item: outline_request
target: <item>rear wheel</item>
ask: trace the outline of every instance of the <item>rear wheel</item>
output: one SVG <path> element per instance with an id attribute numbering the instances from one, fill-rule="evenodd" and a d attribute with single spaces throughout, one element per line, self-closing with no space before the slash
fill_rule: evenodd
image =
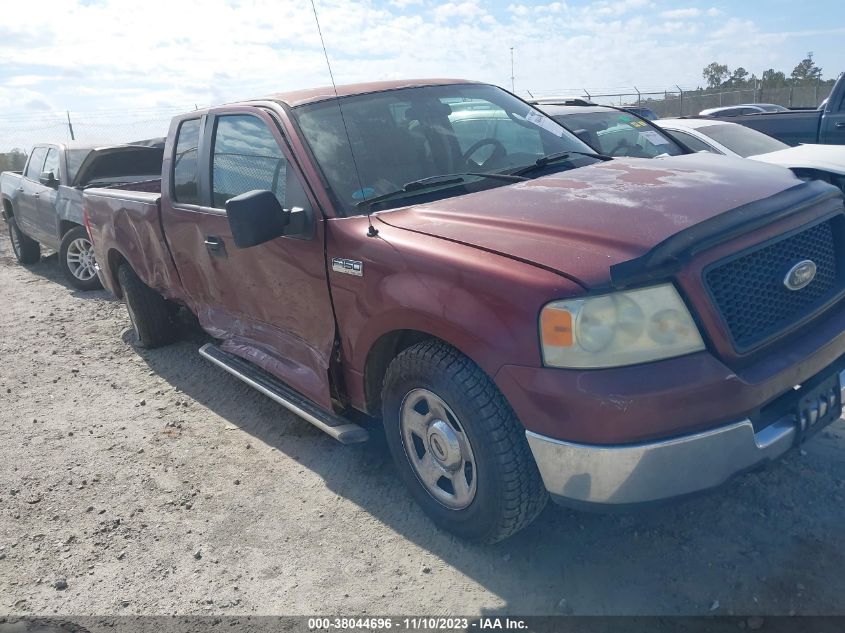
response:
<path id="1" fill-rule="evenodd" d="M 145 284 L 141 280 L 128 264 L 124 264 L 119 268 L 118 278 L 129 316 L 137 341 L 142 347 L 153 348 L 165 345 L 174 341 L 177 336 L 177 328 L 171 316 L 168 301 L 160 294 Z"/>
<path id="2" fill-rule="evenodd" d="M 524 430 L 507 402 L 487 375 L 469 359 L 441 341 L 424 341 L 403 351 L 389 366 L 383 388 L 383 416 L 388 444 L 402 479 L 424 511 L 441 527 L 463 538 L 489 544 L 504 539 L 531 523 L 545 505 L 548 496 L 527 443 Z"/>
<path id="3" fill-rule="evenodd" d="M 75 288 L 86 291 L 102 288 L 95 266 L 93 246 L 84 227 L 78 226 L 68 231 L 62 239 L 59 251 L 59 263 L 66 278 Z"/>
<path id="4" fill-rule="evenodd" d="M 40 259 L 40 246 L 38 242 L 23 234 L 20 230 L 13 215 L 7 219 L 8 228 L 11 242 L 14 253 L 19 263 L 24 264 L 32 264 L 37 263 Z"/>

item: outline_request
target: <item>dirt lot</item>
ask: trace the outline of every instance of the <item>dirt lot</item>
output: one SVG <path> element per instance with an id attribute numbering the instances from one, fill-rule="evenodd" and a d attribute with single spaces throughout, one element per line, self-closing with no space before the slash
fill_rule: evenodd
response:
<path id="1" fill-rule="evenodd" d="M 486 614 L 490 613 L 545 614 L 845 614 L 845 552 L 841 536 L 845 518 L 845 424 L 841 421 L 806 446 L 764 472 L 749 475 L 717 492 L 675 506 L 627 515 L 580 514 L 550 506 L 533 526 L 510 540 L 492 547 L 467 545 L 435 529 L 401 488 L 382 442 L 343 447 L 197 356 L 204 335 L 186 325 L 185 341 L 162 350 L 144 351 L 132 347 L 124 308 L 103 292 L 80 294 L 62 282 L 53 254 L 27 270 L 14 262 L 4 228 L 0 242 L 0 613 L 12 614 L 252 614 Z"/>

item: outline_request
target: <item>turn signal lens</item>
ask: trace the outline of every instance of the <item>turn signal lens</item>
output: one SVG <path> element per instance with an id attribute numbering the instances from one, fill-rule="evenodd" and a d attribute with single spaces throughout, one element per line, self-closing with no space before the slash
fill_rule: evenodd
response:
<path id="1" fill-rule="evenodd" d="M 542 311 L 541 320 L 542 339 L 552 345 L 559 347 L 570 347 L 573 343 L 572 320 L 572 315 L 568 310 L 550 307 Z"/>

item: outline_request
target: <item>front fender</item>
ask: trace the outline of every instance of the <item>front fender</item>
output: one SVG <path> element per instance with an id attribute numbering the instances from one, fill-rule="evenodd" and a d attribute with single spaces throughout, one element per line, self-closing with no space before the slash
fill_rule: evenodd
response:
<path id="1" fill-rule="evenodd" d="M 399 331 L 414 331 L 437 337 L 452 345 L 470 358 L 492 378 L 504 364 L 541 366 L 537 324 L 540 308 L 551 299 L 573 296 L 584 291 L 575 283 L 555 273 L 492 253 L 430 236 L 382 225 L 378 237 L 367 237 L 366 217 L 328 220 L 327 240 L 328 274 L 337 320 L 348 390 L 355 406 L 362 405 L 364 372 L 370 351 L 383 336 Z M 332 271 L 331 261 L 337 257 L 361 262 L 361 277 Z"/>

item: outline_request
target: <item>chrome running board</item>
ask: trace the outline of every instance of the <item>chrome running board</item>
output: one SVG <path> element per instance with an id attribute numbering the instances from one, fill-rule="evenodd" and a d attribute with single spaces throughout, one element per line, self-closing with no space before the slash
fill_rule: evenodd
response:
<path id="1" fill-rule="evenodd" d="M 324 411 L 304 396 L 298 393 L 267 372 L 251 363 L 212 344 L 208 343 L 199 348 L 200 355 L 283 406 L 293 413 L 307 421 L 343 444 L 361 443 L 369 439 L 368 430 L 337 415 Z"/>

